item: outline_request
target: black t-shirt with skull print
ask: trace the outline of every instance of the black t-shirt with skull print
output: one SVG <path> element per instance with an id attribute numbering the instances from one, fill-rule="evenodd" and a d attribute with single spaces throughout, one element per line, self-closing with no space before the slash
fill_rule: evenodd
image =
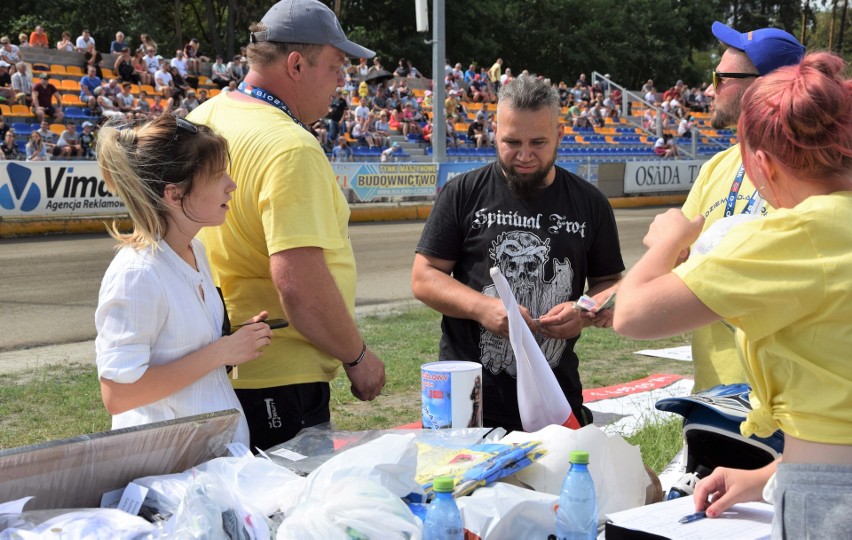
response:
<path id="1" fill-rule="evenodd" d="M 587 277 L 602 277 L 624 271 L 614 214 L 606 198 L 594 185 L 557 166 L 555 180 L 550 186 L 525 201 L 508 190 L 505 177 L 499 165 L 495 163 L 453 178 L 443 189 L 425 226 L 416 250 L 423 255 L 456 262 L 452 274 L 456 280 L 488 296 L 497 296 L 488 270 L 496 263 L 509 282 L 519 304 L 528 308 L 533 317 L 539 317 L 560 303 L 577 299 L 584 292 Z M 483 412 L 485 426 L 522 430 L 518 408 L 515 358 L 508 340 L 485 330 L 475 321 L 443 316 L 439 359 L 476 361 L 483 365 Z M 576 415 L 582 405 L 582 387 L 578 372 L 578 359 L 573 349 L 577 339 L 558 340 L 536 337 Z"/>

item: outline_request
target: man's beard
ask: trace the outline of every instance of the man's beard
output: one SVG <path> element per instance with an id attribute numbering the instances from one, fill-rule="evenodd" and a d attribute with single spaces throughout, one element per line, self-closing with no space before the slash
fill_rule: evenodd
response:
<path id="1" fill-rule="evenodd" d="M 506 177 L 508 187 L 511 192 L 518 197 L 525 200 L 529 199 L 536 193 L 545 187 L 546 178 L 553 167 L 554 166 L 557 154 L 555 149 L 551 160 L 538 169 L 531 173 L 521 174 L 513 167 L 503 162 L 498 154 L 498 162 Z"/>
<path id="2" fill-rule="evenodd" d="M 727 129 L 736 126 L 741 112 L 741 100 L 746 88 L 743 88 L 737 97 L 730 101 L 727 108 L 716 108 L 713 116 L 711 120 L 711 127 L 716 130 Z"/>

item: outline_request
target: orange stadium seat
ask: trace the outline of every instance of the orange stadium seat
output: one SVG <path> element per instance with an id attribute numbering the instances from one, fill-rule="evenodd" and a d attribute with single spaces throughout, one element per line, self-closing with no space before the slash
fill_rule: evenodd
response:
<path id="1" fill-rule="evenodd" d="M 145 91 L 147 95 L 152 96 L 150 95 L 154 95 L 158 93 L 152 85 L 140 85 L 140 91 Z"/>
<path id="2" fill-rule="evenodd" d="M 81 101 L 78 95 L 74 94 L 64 94 L 61 98 L 62 104 L 66 106 L 85 106 L 85 103 Z"/>
<path id="3" fill-rule="evenodd" d="M 112 69 L 108 68 L 102 68 L 103 79 L 109 79 L 116 78 L 116 74 L 115 73 Z"/>
<path id="4" fill-rule="evenodd" d="M 81 77 L 85 74 L 80 66 L 73 65 L 65 66 L 67 75 L 72 76 L 77 76 Z"/>
<path id="5" fill-rule="evenodd" d="M 138 94 L 140 91 L 140 86 L 136 84 L 131 84 L 131 93 L 134 94 Z"/>
<path id="6" fill-rule="evenodd" d="M 53 133 L 54 133 L 58 135 L 61 135 L 65 129 L 64 125 L 60 124 L 54 123 L 49 125 L 49 130 Z"/>
<path id="7" fill-rule="evenodd" d="M 65 79 L 60 82 L 59 88 L 62 90 L 75 92 L 80 93 L 80 83 L 73 79 Z"/>
<path id="8" fill-rule="evenodd" d="M 208 97 L 214 97 L 220 93 L 222 91 L 218 88 L 213 88 L 208 90 Z"/>
<path id="9" fill-rule="evenodd" d="M 10 116 L 29 117 L 33 117 L 35 116 L 31 109 L 25 105 L 16 104 L 11 106 Z"/>
<path id="10" fill-rule="evenodd" d="M 66 67 L 64 65 L 58 64 L 51 64 L 50 67 L 49 72 L 54 75 L 67 75 Z"/>
<path id="11" fill-rule="evenodd" d="M 5 116 L 11 116 L 12 114 L 12 110 L 10 106 L 5 104 L 0 104 L 0 114 L 4 115 Z"/>

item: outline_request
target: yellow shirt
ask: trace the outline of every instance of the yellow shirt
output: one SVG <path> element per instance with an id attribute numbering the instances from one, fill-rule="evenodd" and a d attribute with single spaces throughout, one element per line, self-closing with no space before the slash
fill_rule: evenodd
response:
<path id="1" fill-rule="evenodd" d="M 269 310 L 270 318 L 285 317 L 270 272 L 270 254 L 299 247 L 317 247 L 323 250 L 326 263 L 350 312 L 354 313 L 356 273 L 355 262 L 348 233 L 349 208 L 327 158 L 313 136 L 280 110 L 261 102 L 243 102 L 220 95 L 195 109 L 188 117 L 191 121 L 207 125 L 228 140 L 231 160 L 229 172 L 237 185 L 225 223 L 218 227 L 205 227 L 200 234 L 209 255 L 214 280 L 222 289 L 231 323 L 240 323 L 262 310 Z M 273 340 L 261 358 L 240 366 L 239 378 L 232 383 L 238 389 L 252 389 L 333 380 L 341 363 L 322 353 L 293 328 L 273 330 Z"/>
<path id="2" fill-rule="evenodd" d="M 710 254 L 691 258 L 674 271 L 703 303 L 737 328 L 737 344 L 742 354 L 747 379 L 753 390 L 751 395 L 753 410 L 740 428 L 744 435 L 767 436 L 779 427 L 787 434 L 808 441 L 835 444 L 852 444 L 852 362 L 848 359 L 852 346 L 852 226 L 852 192 L 811 197 L 793 209 L 776 210 L 768 217 L 747 222 L 733 228 Z"/>
<path id="3" fill-rule="evenodd" d="M 721 323 L 715 323 L 692 332 L 692 354 L 695 373 L 693 392 L 698 392 L 719 384 L 729 384 L 745 382 L 745 377 L 736 348 L 733 330 Z M 738 144 L 717 154 L 703 165 L 682 209 L 688 220 L 700 215 L 705 216 L 704 231 L 724 216 L 727 201 L 734 180 L 742 162 Z M 748 178 L 744 176 L 734 209 L 734 214 L 742 213 L 756 189 Z M 772 210 L 765 205 L 765 209 Z"/>

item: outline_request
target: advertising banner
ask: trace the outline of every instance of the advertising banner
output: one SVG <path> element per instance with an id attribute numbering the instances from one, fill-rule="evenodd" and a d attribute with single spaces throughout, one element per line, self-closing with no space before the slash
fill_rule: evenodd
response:
<path id="1" fill-rule="evenodd" d="M 379 197 L 408 196 L 427 196 L 436 194 L 437 174 L 438 165 L 429 163 L 403 163 L 388 164 L 366 163 L 361 165 L 357 172 L 353 176 L 348 177 L 349 187 L 354 191 L 361 202 L 368 202 Z"/>
<path id="2" fill-rule="evenodd" d="M 0 163 L 0 217 L 43 217 L 103 214 L 119 214 L 125 212 L 125 207 L 119 198 L 108 193 L 96 161 L 76 161 L 34 162 L 9 161 Z"/>
<path id="3" fill-rule="evenodd" d="M 625 166 L 624 187 L 624 193 L 641 193 L 675 191 L 689 191 L 696 178 L 704 160 L 654 160 L 652 161 L 642 161 L 626 162 Z"/>

